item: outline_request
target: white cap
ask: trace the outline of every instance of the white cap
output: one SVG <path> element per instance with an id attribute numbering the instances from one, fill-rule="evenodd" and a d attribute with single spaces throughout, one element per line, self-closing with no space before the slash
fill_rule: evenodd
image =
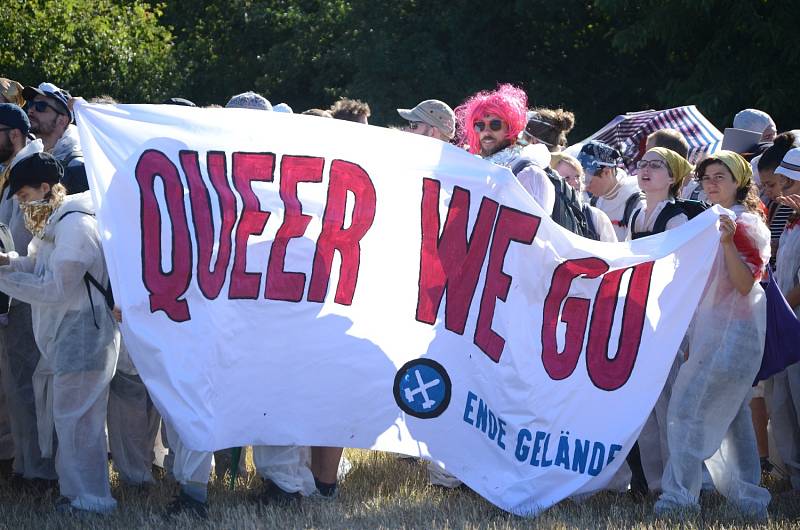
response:
<path id="1" fill-rule="evenodd" d="M 757 109 L 745 109 L 736 114 L 733 121 L 733 127 L 737 129 L 742 129 L 757 132 L 761 135 L 767 127 L 771 124 L 774 126 L 774 122 L 769 114 Z"/>
<path id="2" fill-rule="evenodd" d="M 775 169 L 774 174 L 779 174 L 796 181 L 800 181 L 800 148 L 791 148 L 786 154 L 778 167 Z"/>

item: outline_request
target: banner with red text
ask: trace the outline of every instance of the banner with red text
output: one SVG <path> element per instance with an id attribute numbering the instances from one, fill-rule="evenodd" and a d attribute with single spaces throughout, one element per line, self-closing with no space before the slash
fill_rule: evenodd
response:
<path id="1" fill-rule="evenodd" d="M 159 410 L 174 425 L 187 447 L 207 450 L 246 445 L 311 445 L 371 448 L 417 455 L 436 462 L 494 504 L 517 514 L 534 514 L 570 495 L 602 489 L 622 463 L 659 394 L 707 278 L 719 238 L 716 209 L 669 233 L 629 243 L 609 244 L 579 238 L 553 223 L 508 171 L 442 142 L 398 131 L 325 118 L 250 110 L 138 105 L 79 105 L 75 110 L 116 300 L 123 312 L 123 338 Z"/>

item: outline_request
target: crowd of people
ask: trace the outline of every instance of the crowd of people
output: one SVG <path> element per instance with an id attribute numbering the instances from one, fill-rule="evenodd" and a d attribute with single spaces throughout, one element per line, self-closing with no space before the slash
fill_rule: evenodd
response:
<path id="1" fill-rule="evenodd" d="M 730 212 L 719 217 L 720 244 L 703 295 L 678 352 L 665 385 L 626 462 L 607 487 L 626 490 L 637 499 L 659 494 L 654 510 L 660 515 L 699 509 L 700 490 L 713 487 L 746 516 L 764 520 L 771 495 L 761 484 L 763 473 L 781 469 L 795 491 L 800 488 L 800 366 L 791 365 L 752 388 L 762 362 L 767 324 L 767 301 L 761 282 L 773 277 L 792 310 L 800 309 L 800 132 L 780 132 L 768 114 L 749 108 L 737 114 L 732 130 L 749 132 L 752 142 L 736 150 L 720 150 L 690 160 L 689 145 L 679 130 L 655 127 L 635 160 L 624 160 L 617 147 L 594 140 L 570 146 L 567 139 L 576 117 L 564 109 L 530 108 L 525 91 L 508 84 L 474 94 L 456 108 L 432 98 L 409 109 L 397 109 L 403 131 L 454 144 L 490 162 L 508 168 L 531 197 L 559 225 L 581 236 L 605 242 L 634 240 L 676 228 L 716 204 Z M 0 475 L 20 490 L 60 492 L 55 509 L 65 513 L 110 512 L 117 506 L 109 485 L 108 456 L 122 483 L 136 487 L 154 483 L 153 462 L 157 462 L 181 487 L 166 513 L 207 517 L 208 479 L 216 461 L 217 476 L 237 463 L 230 450 L 214 453 L 189 450 L 153 404 L 120 337 L 118 322 L 124 317 L 114 306 L 69 93 L 50 82 L 31 87 L 0 77 L 0 359 Z M 255 467 L 263 480 L 259 498 L 264 503 L 294 504 L 307 495 L 335 499 L 343 469 L 341 447 L 264 446 L 251 448 Z M 341 99 L 328 109 L 308 109 L 302 114 L 368 124 L 370 107 L 359 100 Z M 224 106 L 292 113 L 286 102 L 274 106 L 260 94 L 249 92 L 233 96 Z M 435 464 L 429 464 L 431 483 L 446 487 L 460 486 L 459 480 Z M 163 104 L 195 106 L 184 98 L 171 98 Z M 155 458 L 155 447 L 168 447 L 167 458 Z M 95 103 L 116 103 L 103 96 Z M 770 453 L 770 436 L 778 453 Z"/>

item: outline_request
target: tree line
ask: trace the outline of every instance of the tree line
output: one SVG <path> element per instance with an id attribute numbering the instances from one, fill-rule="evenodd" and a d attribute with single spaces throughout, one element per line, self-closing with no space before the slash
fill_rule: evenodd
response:
<path id="1" fill-rule="evenodd" d="M 157 2 L 134 0 L 9 0 L 0 12 L 0 75 L 31 84 L 47 79 L 85 98 L 105 94 L 125 102 L 159 102 L 170 96 L 183 96 L 201 105 L 224 104 L 231 95 L 248 90 L 259 92 L 275 103 L 286 102 L 299 111 L 314 107 L 326 107 L 342 95 L 362 99 L 372 106 L 374 124 L 400 123 L 395 110 L 429 98 L 442 99 L 454 107 L 473 91 L 495 87 L 498 82 L 513 82 L 528 91 L 531 106 L 563 106 L 578 116 L 573 142 L 594 131 L 615 115 L 629 111 L 694 104 L 721 129 L 731 124 L 733 114 L 745 107 L 756 107 L 772 114 L 780 130 L 800 125 L 800 106 L 793 101 L 800 76 L 800 48 L 795 43 L 800 11 L 793 0 L 588 0 L 534 1 L 398 0 L 387 2 L 358 0 L 192 0 Z"/>

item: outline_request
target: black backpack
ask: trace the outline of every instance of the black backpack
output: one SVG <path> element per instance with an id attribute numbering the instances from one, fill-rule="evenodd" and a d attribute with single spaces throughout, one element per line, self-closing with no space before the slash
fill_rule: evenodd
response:
<path id="1" fill-rule="evenodd" d="M 551 218 L 562 227 L 580 236 L 596 240 L 600 239 L 591 221 L 587 216 L 576 192 L 556 171 L 548 167 L 544 170 L 555 190 L 555 201 Z M 511 168 L 512 173 L 516 176 L 525 168 L 536 165 L 530 158 L 520 158 Z"/>
<path id="2" fill-rule="evenodd" d="M 633 229 L 635 221 L 641 210 L 637 210 L 633 215 L 631 222 L 631 231 L 632 239 L 636 239 L 647 236 L 664 232 L 667 224 L 669 220 L 678 215 L 683 214 L 690 220 L 702 213 L 711 206 L 709 203 L 693 200 L 682 199 L 676 198 L 666 204 L 656 219 L 652 231 L 644 232 L 634 232 Z"/>
<path id="3" fill-rule="evenodd" d="M 93 298 L 91 292 L 91 287 L 94 286 L 103 296 L 109 310 L 113 310 L 115 303 L 112 288 L 109 280 L 108 284 L 104 286 L 86 270 L 83 278 L 91 305 L 95 327 L 99 329 L 94 310 Z M 65 213 L 59 217 L 58 221 L 62 220 L 67 216 L 71 214 L 76 213 L 87 215 L 94 217 L 93 213 L 86 212 L 78 210 L 74 210 Z"/>
<path id="4" fill-rule="evenodd" d="M 631 219 L 632 214 L 636 211 L 640 203 L 645 197 L 643 192 L 639 191 L 634 193 L 626 199 L 622 218 L 619 223 L 619 227 L 627 227 Z M 591 206 L 596 206 L 599 198 L 595 196 L 590 199 Z"/>

